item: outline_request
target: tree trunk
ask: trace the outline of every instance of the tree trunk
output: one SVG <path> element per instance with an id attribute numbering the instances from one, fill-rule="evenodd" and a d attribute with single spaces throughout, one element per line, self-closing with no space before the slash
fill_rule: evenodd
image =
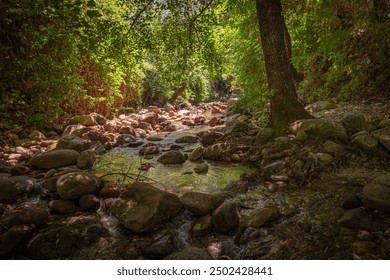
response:
<path id="1" fill-rule="evenodd" d="M 179 97 L 183 94 L 186 89 L 186 83 L 183 83 L 185 84 L 178 88 L 177 88 L 172 96 L 169 101 L 169 103 L 174 104 Z"/>
<path id="2" fill-rule="evenodd" d="M 270 118 L 271 124 L 276 131 L 280 133 L 287 129 L 290 123 L 299 119 L 312 118 L 312 116 L 305 110 L 303 106 L 298 100 L 294 81 L 286 46 L 284 31 L 284 18 L 282 17 L 280 0 L 256 0 L 257 15 L 259 23 L 259 27 L 263 51 L 264 55 L 268 86 L 273 95 L 271 98 L 271 113 Z"/>

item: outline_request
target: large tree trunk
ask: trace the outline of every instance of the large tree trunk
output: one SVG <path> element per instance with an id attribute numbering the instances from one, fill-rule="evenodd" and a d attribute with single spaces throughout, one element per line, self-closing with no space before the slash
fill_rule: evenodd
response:
<path id="1" fill-rule="evenodd" d="M 287 51 L 284 30 L 285 26 L 284 19 L 281 12 L 281 5 L 280 0 L 256 0 L 257 15 L 259 23 L 259 27 L 263 51 L 264 55 L 268 86 L 273 95 L 271 98 L 271 113 L 270 118 L 271 124 L 279 133 L 285 130 L 291 122 L 305 118 L 312 118 L 312 116 L 305 110 L 303 106 L 298 100 L 289 58 Z"/>

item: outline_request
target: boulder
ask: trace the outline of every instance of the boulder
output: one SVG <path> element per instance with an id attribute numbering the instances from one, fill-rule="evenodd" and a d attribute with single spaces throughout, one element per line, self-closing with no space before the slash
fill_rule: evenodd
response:
<path id="1" fill-rule="evenodd" d="M 71 135 L 64 136 L 59 139 L 57 144 L 56 147 L 57 150 L 66 149 L 74 150 L 78 152 L 80 152 L 86 150 L 90 148 L 90 142 L 84 140 L 77 136 L 73 134 L 69 134 Z"/>
<path id="2" fill-rule="evenodd" d="M 51 202 L 50 200 L 48 207 L 49 205 L 50 210 L 51 210 L 54 212 L 65 214 L 70 213 L 76 210 L 76 206 L 72 201 L 62 200 L 52 200 Z"/>
<path id="3" fill-rule="evenodd" d="M 220 132 L 216 132 L 212 131 L 213 132 L 207 132 L 201 135 L 201 139 L 200 142 L 201 142 L 203 146 L 209 146 L 213 144 L 218 140 L 224 136 L 224 134 Z"/>
<path id="4" fill-rule="evenodd" d="M 191 225 L 190 234 L 195 237 L 205 236 L 206 235 L 212 232 L 213 226 L 211 215 L 205 215 L 207 216 L 202 216 L 194 220 Z"/>
<path id="5" fill-rule="evenodd" d="M 182 205 L 178 197 L 175 195 L 158 189 L 149 184 L 140 182 L 135 182 L 128 187 L 126 191 L 122 193 L 120 197 L 112 206 L 112 213 L 120 222 L 123 225 L 130 230 L 138 233 L 145 232 L 149 232 L 160 226 L 178 215 L 182 207 Z"/>
<path id="6" fill-rule="evenodd" d="M 354 208 L 356 209 L 352 209 L 345 212 L 339 221 L 340 224 L 345 227 L 364 230 L 371 231 L 378 231 L 383 230 L 384 222 L 384 220 L 380 217 L 369 214 L 362 209 L 360 208 Z"/>
<path id="7" fill-rule="evenodd" d="M 278 207 L 265 207 L 267 208 L 263 208 L 256 210 L 249 215 L 246 220 L 246 224 L 248 227 L 252 227 L 256 228 L 278 219 L 281 215 L 280 211 Z"/>
<path id="8" fill-rule="evenodd" d="M 293 123 L 290 127 L 290 131 L 296 134 L 301 131 L 304 131 L 307 135 L 309 137 L 317 139 L 327 139 L 329 138 L 343 140 L 343 141 L 347 140 L 347 134 L 346 130 L 343 125 L 329 119 L 320 118 L 318 119 L 306 119 L 297 121 Z"/>
<path id="9" fill-rule="evenodd" d="M 100 205 L 100 199 L 94 195 L 90 194 L 86 194 L 86 195 L 81 196 L 79 200 L 79 207 L 84 210 L 86 211 L 89 210 L 96 210 Z"/>
<path id="10" fill-rule="evenodd" d="M 306 110 L 311 113 L 316 112 L 322 111 L 324 110 L 328 110 L 336 108 L 336 106 L 333 102 L 324 100 L 326 101 L 319 101 L 311 104 L 305 107 Z"/>
<path id="11" fill-rule="evenodd" d="M 48 169 L 55 168 L 72 165 L 76 164 L 79 156 L 79 153 L 73 150 L 67 149 L 61 150 L 56 150 L 44 152 L 36 155 L 32 157 L 28 163 L 30 166 L 36 169 Z"/>
<path id="12" fill-rule="evenodd" d="M 80 251 L 88 246 L 88 252 L 93 248 L 99 249 L 99 241 L 110 236 L 107 230 L 100 222 L 100 218 L 98 215 L 88 214 L 76 214 L 63 218 L 58 222 L 49 224 L 48 227 L 44 229 L 37 234 L 29 241 L 26 252 L 30 259 L 36 259 L 40 260 L 45 259 L 51 260 L 60 259 L 80 259 Z"/>
<path id="13" fill-rule="evenodd" d="M 388 187 L 390 187 L 390 173 L 384 173 L 386 174 L 382 174 L 378 176 L 373 179 L 372 183 L 382 185 Z"/>
<path id="14" fill-rule="evenodd" d="M 66 136 L 69 135 L 78 130 L 85 128 L 86 127 L 80 124 L 75 124 L 73 125 L 69 125 L 65 128 L 63 133 L 62 136 Z"/>
<path id="15" fill-rule="evenodd" d="M 377 140 L 379 140 L 382 135 L 390 135 L 390 126 L 386 127 L 376 130 L 371 133 L 373 137 Z"/>
<path id="16" fill-rule="evenodd" d="M 128 134 L 133 136 L 136 137 L 136 132 L 134 128 L 130 126 L 123 126 L 121 127 L 120 127 L 118 131 L 120 135 L 121 134 Z"/>
<path id="17" fill-rule="evenodd" d="M 94 175 L 90 173 L 82 172 L 71 172 L 60 176 L 56 184 L 58 194 L 61 198 L 66 200 L 69 199 L 75 199 L 80 197 L 85 194 L 90 194 L 99 191 L 100 187 L 100 180 Z"/>
<path id="18" fill-rule="evenodd" d="M 2 257 L 6 256 L 10 253 L 15 249 L 22 243 L 28 239 L 31 235 L 35 229 L 35 225 L 18 225 L 12 227 L 4 234 L 0 237 L 0 257 Z"/>
<path id="19" fill-rule="evenodd" d="M 327 140 L 323 145 L 324 151 L 330 154 L 335 156 L 339 156 L 345 154 L 346 152 L 343 146 L 334 142 L 330 140 Z"/>
<path id="20" fill-rule="evenodd" d="M 149 113 L 142 114 L 139 119 L 140 119 L 141 122 L 144 122 L 152 124 L 157 122 L 158 118 L 158 114 L 157 114 L 154 112 L 147 112 Z"/>
<path id="21" fill-rule="evenodd" d="M 207 250 L 203 248 L 193 247 L 188 247 L 186 248 L 181 250 L 173 253 L 166 257 L 165 260 L 213 260 L 212 256 L 209 254 Z"/>
<path id="22" fill-rule="evenodd" d="M 34 130 L 29 134 L 28 138 L 31 140 L 36 141 L 41 141 L 46 139 L 45 135 L 39 131 L 38 130 Z"/>
<path id="23" fill-rule="evenodd" d="M 160 153 L 160 150 L 158 146 L 154 145 L 149 145 L 151 146 L 146 146 L 141 148 L 139 151 L 139 155 L 143 156 L 144 155 L 149 155 L 156 154 Z"/>
<path id="24" fill-rule="evenodd" d="M 92 113 L 91 115 L 99 125 L 105 125 L 107 122 L 108 121 L 106 117 L 105 119 L 105 117 L 101 115 L 96 113 Z"/>
<path id="25" fill-rule="evenodd" d="M 390 135 L 382 135 L 379 137 L 379 141 L 382 146 L 390 153 Z"/>
<path id="26" fill-rule="evenodd" d="M 203 155 L 204 148 L 202 147 L 198 147 L 194 149 L 189 155 L 189 160 L 192 161 L 196 161 L 200 159 Z"/>
<path id="27" fill-rule="evenodd" d="M 223 200 L 221 197 L 216 196 L 208 194 L 196 192 L 189 192 L 181 196 L 180 200 L 184 207 L 194 214 L 197 215 L 205 215 L 210 213 L 215 210 L 218 206 L 222 204 Z"/>
<path id="28" fill-rule="evenodd" d="M 363 206 L 370 208 L 372 208 L 386 211 L 390 212 L 390 186 L 386 186 L 378 184 L 373 183 L 366 185 L 363 189 Z"/>
<path id="29" fill-rule="evenodd" d="M 376 128 L 372 124 L 368 123 L 365 117 L 365 116 L 354 113 L 347 113 L 341 120 L 341 122 L 344 126 L 350 133 L 350 134 L 354 134 L 361 131 L 366 131 L 370 132 L 374 130 Z"/>
<path id="30" fill-rule="evenodd" d="M 90 169 L 92 168 L 95 161 L 96 160 L 95 153 L 93 150 L 88 150 L 81 152 L 79 157 L 77 161 L 77 168 L 82 169 Z"/>
<path id="31" fill-rule="evenodd" d="M 275 136 L 275 131 L 271 128 L 264 128 L 258 132 L 255 138 L 255 144 L 258 145 L 263 145 L 270 141 L 274 140 Z"/>
<path id="32" fill-rule="evenodd" d="M 355 145 L 361 149 L 367 151 L 373 150 L 374 148 L 378 146 L 378 141 L 368 134 L 368 132 L 360 132 L 362 133 L 358 133 L 358 135 L 353 136 L 353 140 L 350 142 Z"/>
<path id="33" fill-rule="evenodd" d="M 17 225 L 21 225 L 25 224 L 26 225 L 33 224 L 38 226 L 46 224 L 49 220 L 49 213 L 44 207 L 36 205 L 30 205 L 22 208 L 17 209 L 13 209 L 13 210 L 3 215 L 2 223 L 6 228 L 10 228 Z"/>
<path id="34" fill-rule="evenodd" d="M 283 160 L 279 160 L 264 167 L 263 170 L 265 176 L 267 180 L 271 180 L 272 175 L 276 175 L 283 171 L 283 170 L 285 167 L 285 163 Z"/>
<path id="35" fill-rule="evenodd" d="M 184 136 L 175 140 L 175 143 L 196 143 L 198 142 L 197 137 L 193 136 Z"/>
<path id="36" fill-rule="evenodd" d="M 207 173 L 209 169 L 209 165 L 205 163 L 199 163 L 201 164 L 197 164 L 194 168 L 194 172 L 198 174 L 205 173 Z"/>
<path id="37" fill-rule="evenodd" d="M 69 124 L 80 124 L 86 126 L 94 126 L 98 124 L 93 116 L 89 115 L 75 115 L 69 122 Z"/>
<path id="38" fill-rule="evenodd" d="M 204 148 L 203 153 L 203 158 L 213 160 L 222 160 L 226 157 L 227 157 L 231 148 L 231 145 L 227 143 L 218 143 Z"/>
<path id="39" fill-rule="evenodd" d="M 237 202 L 231 201 L 226 201 L 212 212 L 212 220 L 214 228 L 217 233 L 227 233 L 231 231 L 237 227 L 239 223 L 239 206 Z"/>
<path id="40" fill-rule="evenodd" d="M 185 158 L 183 154 L 179 151 L 173 150 L 165 153 L 158 158 L 157 161 L 163 164 L 180 164 L 184 163 L 186 159 Z"/>
<path id="41" fill-rule="evenodd" d="M 119 134 L 119 135 L 115 137 L 117 138 L 115 140 L 118 145 L 123 145 L 127 143 L 135 142 L 137 140 L 133 135 L 127 134 Z"/>
<path id="42" fill-rule="evenodd" d="M 33 196 L 41 193 L 41 187 L 36 179 L 28 176 L 21 175 L 19 176 L 12 176 L 8 177 L 0 178 L 0 203 L 11 203 L 15 202 L 19 198 L 25 198 Z"/>
<path id="43" fill-rule="evenodd" d="M 158 236 L 154 236 L 150 242 L 141 248 L 141 253 L 142 255 L 151 259 L 161 259 L 167 256 L 173 252 L 175 248 L 175 232 L 171 231 L 167 231 L 157 235 Z"/>

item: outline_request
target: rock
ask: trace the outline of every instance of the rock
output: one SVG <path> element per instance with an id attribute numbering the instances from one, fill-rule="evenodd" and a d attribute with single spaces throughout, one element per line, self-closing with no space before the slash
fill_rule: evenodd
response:
<path id="1" fill-rule="evenodd" d="M 58 222 L 52 223 L 33 237 L 29 242 L 27 248 L 27 253 L 29 258 L 42 260 L 43 259 L 53 260 L 58 259 L 80 259 L 80 251 L 88 246 L 88 252 L 93 248 L 100 249 L 99 241 L 109 236 L 108 232 L 100 222 L 100 217 L 97 215 L 76 214 L 62 219 Z"/>
<path id="2" fill-rule="evenodd" d="M 342 203 L 342 207 L 348 209 L 358 208 L 358 207 L 362 206 L 362 200 L 359 196 L 358 194 L 354 193 L 349 193 L 344 199 Z"/>
<path id="3" fill-rule="evenodd" d="M 81 196 L 79 200 L 79 207 L 84 210 L 86 211 L 89 210 L 96 210 L 100 205 L 100 199 L 94 195 L 90 194 L 86 194 L 86 195 Z"/>
<path id="4" fill-rule="evenodd" d="M 90 148 L 90 142 L 85 141 L 76 135 L 70 134 L 71 135 L 64 136 L 60 138 L 56 146 L 56 150 L 68 149 L 73 150 L 80 152 L 86 150 Z"/>
<path id="5" fill-rule="evenodd" d="M 167 256 L 173 252 L 175 248 L 175 233 L 171 231 L 168 231 L 153 237 L 151 241 L 145 247 L 141 248 L 141 254 L 146 257 L 153 259 L 161 259 Z"/>
<path id="6" fill-rule="evenodd" d="M 256 210 L 249 215 L 246 220 L 246 225 L 249 227 L 253 227 L 255 228 L 260 227 L 279 218 L 281 215 L 279 208 L 275 207 L 267 207 L 260 209 Z"/>
<path id="7" fill-rule="evenodd" d="M 204 148 L 202 147 L 198 147 L 194 149 L 189 155 L 189 160 L 192 161 L 196 161 L 200 159 L 203 155 Z"/>
<path id="8" fill-rule="evenodd" d="M 100 191 L 99 196 L 102 198 L 118 198 L 126 189 L 126 187 L 118 182 L 114 182 L 108 182 Z"/>
<path id="9" fill-rule="evenodd" d="M 199 237 L 207 235 L 212 232 L 213 226 L 211 215 L 207 215 L 198 218 L 192 222 L 190 232 L 191 235 L 195 237 Z"/>
<path id="10" fill-rule="evenodd" d="M 91 169 L 96 159 L 95 154 L 95 152 L 91 150 L 87 150 L 82 152 L 81 152 L 79 157 L 77 161 L 77 168 L 82 169 Z"/>
<path id="11" fill-rule="evenodd" d="M 5 234 L 3 234 L 0 238 L 0 257 L 2 257 L 6 256 L 10 253 L 15 249 L 21 244 L 29 238 L 35 229 L 35 225 L 19 225 L 11 227 Z"/>
<path id="12" fill-rule="evenodd" d="M 327 153 L 315 153 L 316 158 L 320 161 L 326 163 L 333 161 L 334 157 L 331 155 Z"/>
<path id="13" fill-rule="evenodd" d="M 197 164 L 194 168 L 194 172 L 198 174 L 205 173 L 207 173 L 209 169 L 209 168 L 208 164 L 204 163 L 199 163 L 201 164 Z"/>
<path id="14" fill-rule="evenodd" d="M 181 196 L 180 200 L 183 205 L 187 209 L 192 213 L 196 215 L 206 215 L 210 213 L 215 210 L 218 206 L 222 204 L 223 200 L 221 197 L 216 196 L 208 194 L 196 192 L 189 192 Z"/>
<path id="15" fill-rule="evenodd" d="M 374 130 L 375 128 L 374 126 L 368 123 L 365 117 L 365 116 L 353 113 L 347 113 L 341 120 L 341 122 L 344 126 L 350 133 L 350 134 L 354 134 L 361 131 L 366 131 L 370 132 Z"/>
<path id="16" fill-rule="evenodd" d="M 115 133 L 116 133 L 117 129 L 117 126 L 116 128 L 115 124 L 109 122 L 104 125 L 103 126 L 103 127 L 106 132 Z"/>
<path id="17" fill-rule="evenodd" d="M 231 181 L 225 188 L 224 186 L 223 193 L 224 193 L 228 196 L 226 197 L 233 197 L 239 194 L 242 194 L 247 192 L 248 190 L 248 182 L 246 181 Z"/>
<path id="18" fill-rule="evenodd" d="M 171 104 L 170 103 L 166 103 L 164 107 L 167 112 L 174 112 L 176 111 L 175 107 Z"/>
<path id="19" fill-rule="evenodd" d="M 89 115 L 75 115 L 69 122 L 69 124 L 80 124 L 86 126 L 93 126 L 97 125 L 97 123 L 94 117 Z"/>
<path id="20" fill-rule="evenodd" d="M 386 174 L 382 174 L 374 178 L 373 182 L 371 183 L 375 184 L 384 185 L 382 186 L 390 187 L 390 173 L 384 173 Z"/>
<path id="21" fill-rule="evenodd" d="M 182 205 L 178 197 L 175 195 L 158 189 L 149 184 L 140 182 L 135 182 L 129 186 L 125 192 L 123 192 L 119 199 L 112 206 L 112 213 L 125 227 L 134 232 L 140 233 L 143 232 L 149 232 L 160 226 L 178 215 L 182 207 Z"/>
<path id="22" fill-rule="evenodd" d="M 214 127 L 221 121 L 220 118 L 219 118 L 215 116 L 213 117 L 209 120 L 208 124 L 210 127 Z"/>
<path id="23" fill-rule="evenodd" d="M 369 151 L 373 149 L 378 146 L 378 141 L 376 140 L 366 132 L 367 133 L 360 133 L 360 134 L 355 136 L 351 142 L 351 143 L 355 145 L 361 149 L 367 151 Z"/>
<path id="24" fill-rule="evenodd" d="M 123 126 L 121 127 L 120 127 L 118 131 L 120 135 L 121 134 L 128 134 L 133 136 L 136 137 L 136 132 L 134 128 L 130 126 Z"/>
<path id="25" fill-rule="evenodd" d="M 231 231 L 237 227 L 239 223 L 239 207 L 237 203 L 237 202 L 230 201 L 226 201 L 216 209 L 213 211 L 212 216 L 212 220 L 214 228 L 217 233 L 227 233 Z"/>
<path id="26" fill-rule="evenodd" d="M 105 117 L 101 115 L 96 113 L 92 113 L 91 116 L 92 117 L 94 118 L 95 122 L 96 122 L 100 125 L 105 125 L 108 121 L 106 117 L 105 119 Z"/>
<path id="27" fill-rule="evenodd" d="M 202 135 L 201 134 L 201 138 L 200 142 L 201 142 L 203 146 L 209 146 L 213 144 L 218 140 L 224 136 L 224 134 L 220 132 L 207 132 Z"/>
<path id="28" fill-rule="evenodd" d="M 38 154 L 31 158 L 27 164 L 36 169 L 48 169 L 55 168 L 72 165 L 76 164 L 79 156 L 79 153 L 73 150 L 68 149 L 58 150 L 49 151 Z"/>
<path id="29" fill-rule="evenodd" d="M 389 186 L 385 186 L 378 184 L 373 183 L 366 185 L 363 189 L 363 206 L 367 207 L 381 210 L 388 211 L 390 212 L 390 188 Z"/>
<path id="30" fill-rule="evenodd" d="M 85 128 L 86 127 L 80 124 L 75 124 L 73 125 L 68 125 L 65 129 L 62 135 L 62 136 L 66 136 L 69 135 L 78 130 Z"/>
<path id="31" fill-rule="evenodd" d="M 27 175 L 31 173 L 31 169 L 26 166 L 22 165 L 15 165 L 17 166 L 13 166 L 10 168 L 10 172 L 11 176 Z"/>
<path id="32" fill-rule="evenodd" d="M 379 141 L 382 146 L 390 153 L 390 135 L 382 135 L 379 137 Z"/>
<path id="33" fill-rule="evenodd" d="M 379 125 L 378 123 L 378 128 L 381 128 L 390 127 L 390 119 L 384 119 L 380 120 Z"/>
<path id="34" fill-rule="evenodd" d="M 265 176 L 267 180 L 271 180 L 272 175 L 276 175 L 283 171 L 284 167 L 285 169 L 285 164 L 283 160 L 281 160 L 270 164 L 264 167 L 263 170 Z"/>
<path id="35" fill-rule="evenodd" d="M 313 103 L 305 107 L 306 110 L 310 113 L 316 112 L 333 109 L 337 107 L 336 106 L 333 102 L 329 101 L 319 101 L 314 103 Z"/>
<path id="36" fill-rule="evenodd" d="M 153 145 L 151 146 L 146 146 L 140 149 L 139 151 L 139 155 L 143 156 L 144 155 L 149 155 L 156 154 L 160 153 L 160 150 L 158 146 Z"/>
<path id="37" fill-rule="evenodd" d="M 41 188 L 37 180 L 31 177 L 27 176 L 13 176 L 0 179 L 0 203 L 11 203 L 16 202 L 18 198 L 24 198 L 33 196 L 41 193 Z"/>
<path id="38" fill-rule="evenodd" d="M 120 134 L 116 136 L 115 142 L 119 145 L 123 145 L 128 143 L 135 142 L 136 140 L 136 139 L 133 135 L 127 134 Z"/>
<path id="39" fill-rule="evenodd" d="M 383 242 L 382 241 L 381 248 L 381 249 L 386 257 L 389 258 L 390 258 L 390 238 L 388 239 Z"/>
<path id="40" fill-rule="evenodd" d="M 30 140 L 37 141 L 41 141 L 46 139 L 45 135 L 39 131 L 37 130 L 35 130 L 31 132 L 28 137 Z"/>
<path id="41" fill-rule="evenodd" d="M 371 215 L 370 215 L 360 208 L 354 208 L 356 209 L 352 209 L 345 212 L 339 221 L 340 224 L 345 227 L 364 230 L 371 231 L 378 231 L 382 230 L 384 225 L 384 221 L 379 217 Z"/>
<path id="42" fill-rule="evenodd" d="M 255 138 L 255 145 L 263 145 L 269 142 L 274 140 L 275 136 L 275 132 L 274 129 L 270 128 L 264 128 L 258 132 Z"/>
<path id="43" fill-rule="evenodd" d="M 49 213 L 44 207 L 35 205 L 30 205 L 19 209 L 14 209 L 10 212 L 4 214 L 3 216 L 2 223 L 6 228 L 10 228 L 14 226 L 26 224 L 25 225 L 33 224 L 37 226 L 46 224 L 49 220 Z"/>
<path id="44" fill-rule="evenodd" d="M 53 177 L 45 179 L 42 182 L 42 186 L 43 188 L 48 190 L 54 192 L 56 191 L 56 187 L 57 181 L 59 177 L 57 176 L 55 177 Z"/>
<path id="45" fill-rule="evenodd" d="M 198 142 L 197 137 L 193 136 L 184 136 L 175 140 L 175 143 L 196 143 Z"/>
<path id="46" fill-rule="evenodd" d="M 376 130 L 371 133 L 373 137 L 377 140 L 379 140 L 382 135 L 390 135 L 390 126 L 386 127 Z"/>
<path id="47" fill-rule="evenodd" d="M 180 152 L 175 150 L 173 150 L 165 153 L 158 158 L 157 161 L 163 164 L 180 164 L 184 163 L 186 159 L 185 159 L 184 155 Z"/>
<path id="48" fill-rule="evenodd" d="M 346 152 L 344 148 L 340 145 L 330 140 L 327 140 L 323 145 L 324 150 L 328 153 L 335 156 L 339 156 L 345 154 Z"/>
<path id="49" fill-rule="evenodd" d="M 163 259 L 165 260 L 211 260 L 213 259 L 206 249 L 195 247 L 188 247 L 186 248 L 181 250 L 173 253 Z"/>
<path id="50" fill-rule="evenodd" d="M 203 153 L 203 158 L 211 160 L 222 160 L 227 157 L 229 153 L 229 149 L 231 148 L 230 144 L 226 143 L 218 143 L 204 148 Z"/>
<path id="51" fill-rule="evenodd" d="M 58 213 L 67 214 L 75 211 L 76 210 L 76 206 L 73 202 L 64 200 L 53 200 L 49 202 L 49 205 L 48 205 L 51 210 Z"/>
<path id="52" fill-rule="evenodd" d="M 60 197 L 65 200 L 70 199 L 75 199 L 80 197 L 85 194 L 90 194 L 99 191 L 100 187 L 100 180 L 94 175 L 90 173 L 78 172 L 73 172 L 61 176 L 58 180 L 56 185 L 57 187 L 57 191 Z"/>
<path id="53" fill-rule="evenodd" d="M 150 136 L 146 138 L 146 140 L 154 142 L 158 142 L 163 140 L 163 139 L 162 137 L 154 136 Z"/>
<path id="54" fill-rule="evenodd" d="M 144 122 L 152 124 L 157 122 L 158 118 L 158 114 L 157 114 L 154 112 L 147 112 L 149 113 L 142 114 L 139 119 L 142 122 Z"/>
<path id="55" fill-rule="evenodd" d="M 206 121 L 206 117 L 203 115 L 197 115 L 194 119 L 194 123 L 197 124 L 202 124 Z"/>
<path id="56" fill-rule="evenodd" d="M 329 139 L 329 138 L 342 140 L 345 141 L 347 140 L 347 134 L 346 130 L 343 125 L 329 119 L 303 119 L 305 120 L 300 120 L 293 123 L 290 127 L 290 131 L 296 134 L 301 131 L 304 131 L 307 135 L 309 137 L 317 139 Z"/>

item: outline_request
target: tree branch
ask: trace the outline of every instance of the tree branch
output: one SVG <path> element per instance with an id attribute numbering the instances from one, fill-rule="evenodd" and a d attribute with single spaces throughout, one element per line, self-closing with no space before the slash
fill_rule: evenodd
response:
<path id="1" fill-rule="evenodd" d="M 130 27 L 130 30 L 133 29 L 136 23 L 140 17 L 146 10 L 150 5 L 151 3 L 152 5 L 153 0 L 149 0 L 149 2 L 138 12 L 137 13 L 134 17 L 132 23 Z"/>

